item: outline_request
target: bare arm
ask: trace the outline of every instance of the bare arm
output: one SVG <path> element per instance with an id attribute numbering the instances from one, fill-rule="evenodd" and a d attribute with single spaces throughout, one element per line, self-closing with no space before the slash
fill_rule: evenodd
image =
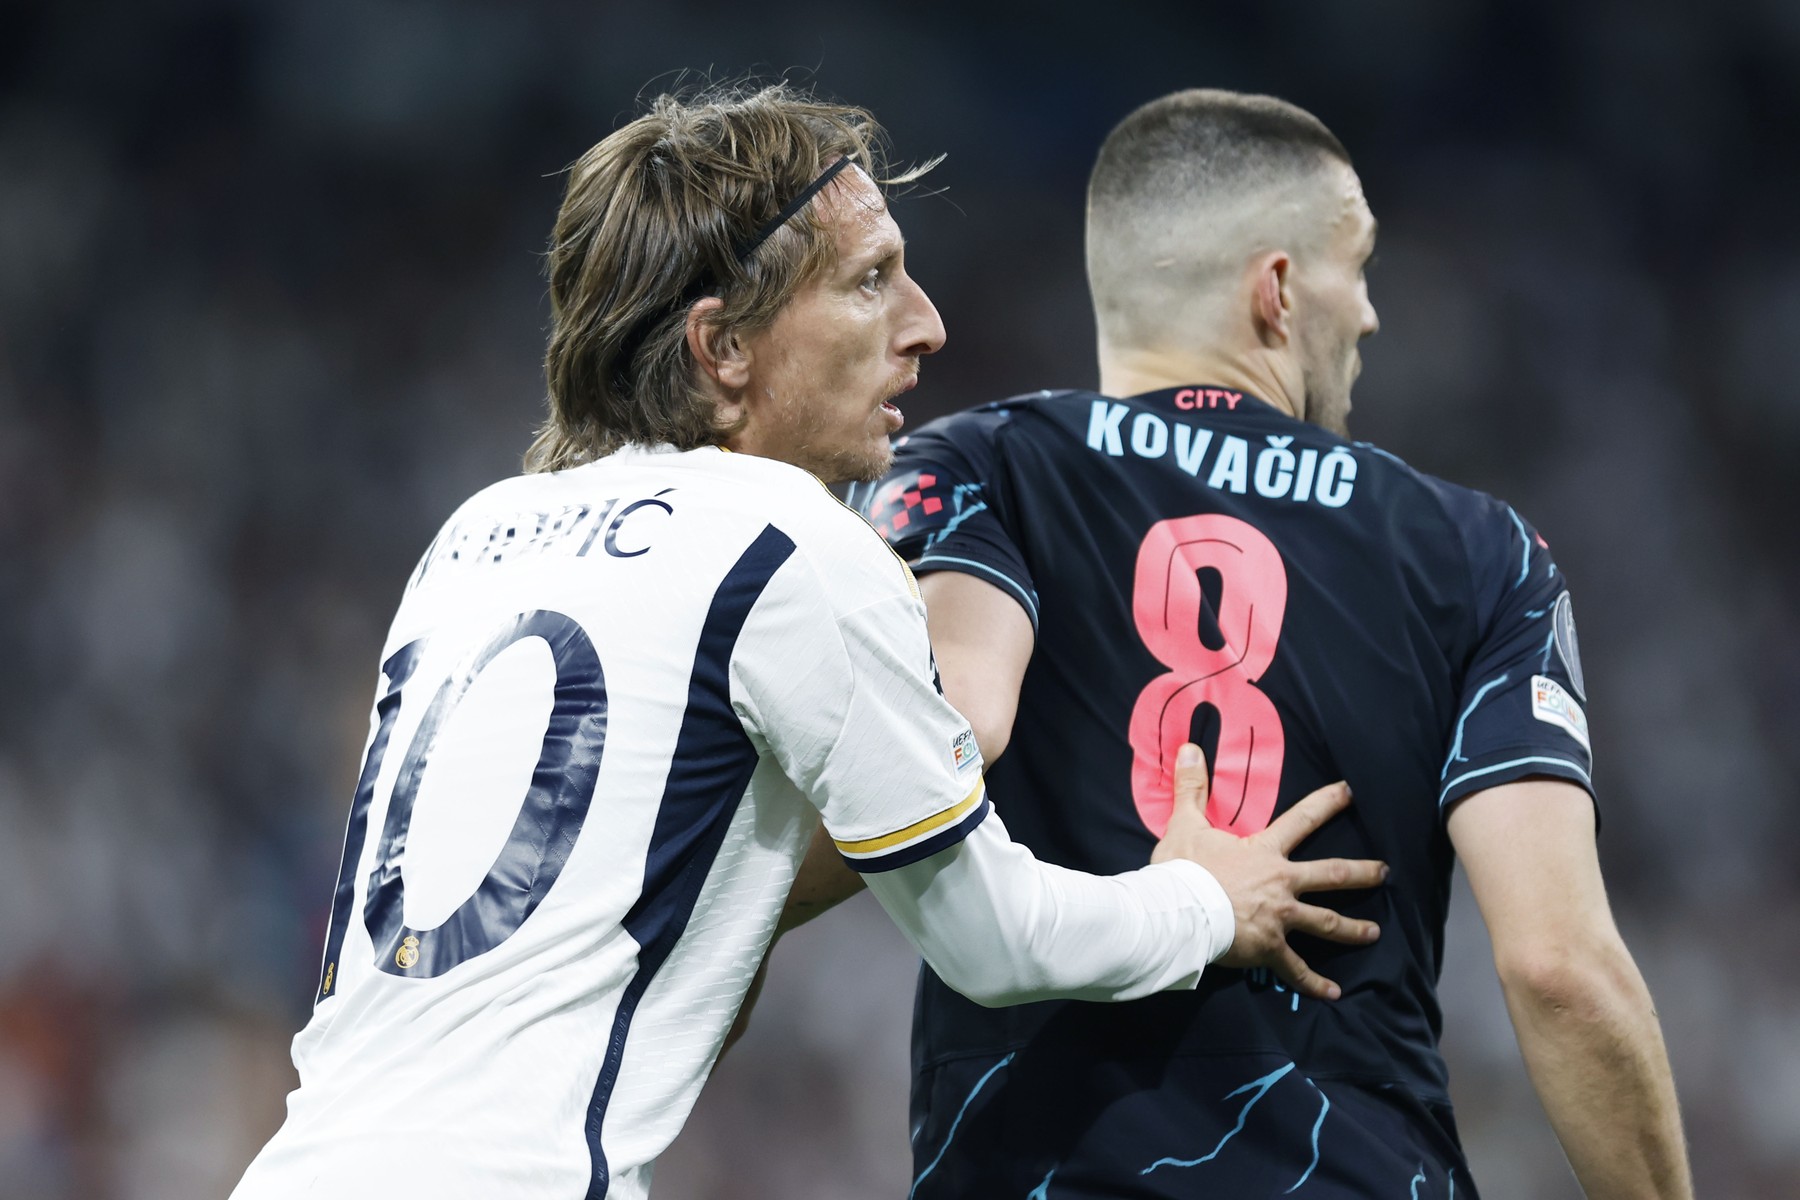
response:
<path id="1" fill-rule="evenodd" d="M 992 584 L 961 572 L 939 571 L 923 576 L 919 585 L 927 607 L 927 626 L 945 698 L 970 721 L 985 763 L 991 766 L 1007 748 L 1015 719 L 1023 678 L 1035 645 L 1035 633 L 1030 620 L 1017 599 Z"/>
<path id="2" fill-rule="evenodd" d="M 1652 1197 L 1687 1200 L 1693 1195 L 1674 1087 L 1659 1024 L 1646 985 L 1613 922 L 1597 861 L 1592 801 L 1578 786 L 1558 780 L 1531 779 L 1472 794 L 1452 808 L 1447 827 L 1492 937 L 1498 974 L 1528 1072 L 1581 1185 L 1592 1200 Z"/>
<path id="3" fill-rule="evenodd" d="M 1186 768 L 1177 772 L 1175 818 L 1151 861 L 1185 857 L 1199 860 L 1219 877 L 1232 901 L 1239 935 L 1224 959 L 1228 966 L 1269 966 L 1309 994 L 1331 999 L 1336 985 L 1312 973 L 1284 942 L 1288 929 L 1300 929 L 1352 943 L 1374 937 L 1372 924 L 1342 921 L 1336 914 L 1299 903 L 1297 895 L 1326 885 L 1351 869 L 1348 864 L 1291 864 L 1285 861 L 1296 845 L 1349 801 L 1335 785 L 1311 796 L 1257 837 L 1241 842 L 1232 835 L 1211 830 L 1203 818 L 1210 775 L 1197 754 Z M 971 722 L 986 763 L 992 764 L 1009 742 L 1023 678 L 1036 640 L 1029 617 L 1010 594 L 972 575 L 946 571 L 927 574 L 921 582 L 933 650 L 946 698 Z M 827 911 L 864 888 L 865 879 L 845 865 L 822 826 L 814 835 L 778 924 L 777 937 Z"/>
<path id="4" fill-rule="evenodd" d="M 1122 1000 L 1196 985 L 1207 963 L 1270 968 L 1308 996 L 1335 1000 L 1338 986 L 1312 972 L 1286 943 L 1291 930 L 1358 946 L 1376 939 L 1377 927 L 1298 900 L 1305 892 L 1378 886 L 1387 873 L 1382 863 L 1360 860 L 1289 861 L 1292 848 L 1350 802 L 1342 783 L 1318 790 L 1249 839 L 1211 828 L 1204 814 L 1209 780 L 1200 747 L 1188 745 L 1178 755 L 1171 820 L 1147 867 L 1107 877 L 1042 863 L 1010 838 L 995 811 L 960 843 L 926 859 L 872 876 L 868 884 L 884 908 L 945 983 L 978 1003 L 991 1006 L 1055 998 Z"/>
<path id="5" fill-rule="evenodd" d="M 1348 791 L 1339 785 L 1314 793 L 1256 837 L 1242 840 L 1210 828 L 1204 817 L 1210 776 L 1197 749 L 1185 769 L 1177 770 L 1175 817 L 1152 857 L 1153 863 L 1183 856 L 1205 864 L 1225 888 L 1235 912 L 1236 938 L 1220 961 L 1236 967 L 1268 966 L 1308 995 L 1335 999 L 1336 984 L 1315 974 L 1286 944 L 1285 935 L 1294 928 L 1354 944 L 1377 937 L 1373 923 L 1349 921 L 1330 911 L 1301 903 L 1298 894 L 1328 886 L 1333 878 L 1357 879 L 1355 886 L 1373 886 L 1372 865 L 1332 861 L 1328 866 L 1286 861 L 1299 842 L 1348 803 Z M 990 765 L 1007 749 L 1015 720 L 1024 676 L 1035 646 L 1035 630 L 1017 598 L 973 574 L 939 570 L 920 579 L 930 637 L 945 697 L 970 721 L 986 763 Z"/>

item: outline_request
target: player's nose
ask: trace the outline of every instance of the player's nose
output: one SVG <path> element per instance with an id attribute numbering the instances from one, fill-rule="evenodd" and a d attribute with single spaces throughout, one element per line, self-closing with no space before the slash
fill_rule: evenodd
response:
<path id="1" fill-rule="evenodd" d="M 923 289 L 908 276 L 904 282 L 908 290 L 900 328 L 900 353 L 909 357 L 933 353 L 942 348 L 946 339 L 946 333 L 938 310 Z"/>

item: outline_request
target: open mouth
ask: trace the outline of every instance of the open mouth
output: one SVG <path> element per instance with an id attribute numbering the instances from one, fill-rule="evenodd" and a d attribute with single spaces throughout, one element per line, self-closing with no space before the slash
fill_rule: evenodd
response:
<path id="1" fill-rule="evenodd" d="M 896 391 L 890 398 L 882 402 L 880 409 L 890 422 L 890 432 L 898 429 L 903 425 L 904 416 L 901 410 L 895 402 L 899 396 L 912 389 L 917 383 L 917 374 L 909 377 Z"/>

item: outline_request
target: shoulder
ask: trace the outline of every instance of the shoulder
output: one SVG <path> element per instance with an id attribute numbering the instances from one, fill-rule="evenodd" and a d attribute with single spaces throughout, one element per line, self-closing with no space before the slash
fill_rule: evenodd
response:
<path id="1" fill-rule="evenodd" d="M 480 535 L 486 540 L 496 537 L 505 523 L 507 515 L 531 509 L 547 494 L 546 475 L 524 474 L 501 479 L 480 489 L 461 502 L 443 521 L 421 559 L 408 588 L 420 582 L 420 574 L 440 547 L 455 547 L 471 538 L 478 527 L 485 531 Z"/>
<path id="2" fill-rule="evenodd" d="M 928 422 L 915 431 L 896 440 L 892 465 L 882 479 L 851 487 L 848 499 L 906 559 L 917 558 L 925 540 L 933 540 L 978 512 L 985 512 L 1015 472 L 1007 465 L 1018 458 L 1017 439 L 1055 430 L 1055 422 L 1044 420 L 1050 406 L 1079 393 L 1041 391 L 965 409 Z"/>
<path id="3" fill-rule="evenodd" d="M 933 420 L 895 441 L 893 463 L 883 480 L 851 487 L 848 501 L 882 528 L 882 515 L 902 502 L 925 503 L 927 515 L 946 502 L 941 495 L 933 499 L 926 496 L 935 487 L 941 491 L 984 487 L 1005 472 L 1009 449 L 1018 437 L 1053 431 L 1058 422 L 1044 420 L 1055 407 L 1082 393 L 1040 391 L 964 409 Z"/>
<path id="4" fill-rule="evenodd" d="M 1449 481 L 1415 468 L 1396 455 L 1371 442 L 1344 442 L 1350 450 L 1369 463 L 1387 492 L 1387 499 L 1392 506 L 1414 509 L 1417 513 L 1438 518 L 1465 539 L 1472 535 L 1480 536 L 1498 525 L 1507 524 L 1511 510 L 1506 503 L 1484 492 Z"/>
<path id="5" fill-rule="evenodd" d="M 918 604 L 918 590 L 908 569 L 865 518 L 836 497 L 817 477 L 798 467 L 774 460 L 733 454 L 731 467 L 759 489 L 768 522 L 794 542 L 796 565 L 802 567 L 800 585 L 817 588 L 838 615 L 884 600 L 903 598 Z"/>
<path id="6" fill-rule="evenodd" d="M 495 481 L 469 495 L 448 517 L 444 524 L 452 525 L 474 514 L 515 508 L 527 504 L 538 495 L 548 490 L 549 475 L 527 473 L 506 477 Z"/>
<path id="7" fill-rule="evenodd" d="M 1084 409 L 1092 394 L 1069 390 L 1053 391 L 1045 390 L 1020 395 L 962 410 L 929 422 L 913 433 L 896 440 L 896 452 L 903 456 L 916 456 L 951 449 L 974 455 L 991 455 L 997 446 L 1020 429 L 1030 428 L 1041 423 L 1035 420 L 1065 408 Z"/>
<path id="8" fill-rule="evenodd" d="M 1547 542 L 1508 502 L 1493 495 L 1425 473 L 1371 443 L 1351 443 L 1357 452 L 1382 462 L 1388 488 L 1385 507 L 1416 530 L 1421 519 L 1429 520 L 1429 542 L 1461 562 L 1467 574 L 1468 586 L 1477 597 L 1494 597 L 1525 582 L 1534 561 L 1549 559 Z M 1555 575 L 1553 566 L 1545 574 Z"/>

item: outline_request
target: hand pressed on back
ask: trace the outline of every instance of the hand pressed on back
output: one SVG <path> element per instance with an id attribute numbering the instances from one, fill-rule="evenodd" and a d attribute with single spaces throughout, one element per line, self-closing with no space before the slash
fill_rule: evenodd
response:
<path id="1" fill-rule="evenodd" d="M 1351 802 L 1349 787 L 1341 782 L 1314 791 L 1259 833 L 1243 838 L 1212 827 L 1205 814 L 1211 781 L 1201 749 L 1190 742 L 1178 752 L 1174 782 L 1174 804 L 1167 830 L 1150 857 L 1153 863 L 1181 857 L 1197 862 L 1213 874 L 1231 899 L 1237 926 L 1231 948 L 1216 961 L 1232 968 L 1269 968 L 1300 992 L 1319 999 L 1338 999 L 1340 986 L 1312 971 L 1286 941 L 1290 930 L 1350 945 L 1368 944 L 1380 936 L 1377 925 L 1300 901 L 1304 892 L 1376 887 L 1386 879 L 1388 867 L 1374 860 L 1327 859 L 1295 862 L 1288 857 L 1298 845 Z"/>

